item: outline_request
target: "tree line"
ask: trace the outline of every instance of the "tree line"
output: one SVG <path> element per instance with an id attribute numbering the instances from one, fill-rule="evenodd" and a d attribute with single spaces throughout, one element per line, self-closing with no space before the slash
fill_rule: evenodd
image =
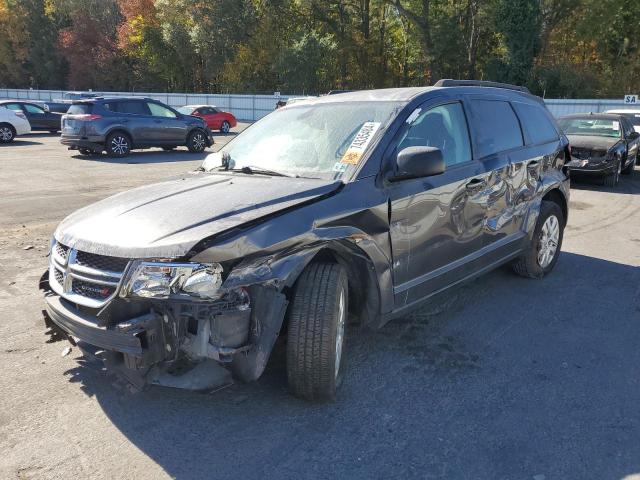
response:
<path id="1" fill-rule="evenodd" d="M 636 0 L 0 0 L 0 88 L 91 89 L 98 91 L 133 91 L 270 93 L 276 91 L 291 94 L 316 94 L 338 89 L 357 89 L 428 85 L 440 78 L 484 79 L 526 85 L 536 94 L 557 98 L 616 97 L 640 91 L 640 1 Z"/>

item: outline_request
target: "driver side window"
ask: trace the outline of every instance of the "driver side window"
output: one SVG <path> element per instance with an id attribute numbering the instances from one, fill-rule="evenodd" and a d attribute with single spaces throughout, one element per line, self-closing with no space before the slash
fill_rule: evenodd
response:
<path id="1" fill-rule="evenodd" d="M 398 145 L 397 153 L 405 148 L 415 146 L 424 146 L 435 147 L 441 150 L 447 167 L 467 162 L 472 159 L 467 121 L 461 104 L 457 102 L 449 104 L 441 105 L 419 113 L 402 136 Z"/>

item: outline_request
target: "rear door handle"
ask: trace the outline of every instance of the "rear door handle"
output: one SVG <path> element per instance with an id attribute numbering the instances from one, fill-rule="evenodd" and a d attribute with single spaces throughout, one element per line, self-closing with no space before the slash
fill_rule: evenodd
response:
<path id="1" fill-rule="evenodd" d="M 470 181 L 466 184 L 465 189 L 469 192 L 475 192 L 485 187 L 486 183 L 486 181 L 481 179 L 475 178 Z"/>

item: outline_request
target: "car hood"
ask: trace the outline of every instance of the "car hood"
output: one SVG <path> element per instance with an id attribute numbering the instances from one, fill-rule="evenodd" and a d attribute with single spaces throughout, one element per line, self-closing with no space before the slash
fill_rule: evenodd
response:
<path id="1" fill-rule="evenodd" d="M 571 146 L 581 148 L 593 150 L 607 150 L 619 142 L 621 139 L 601 136 L 579 135 L 567 135 Z"/>
<path id="2" fill-rule="evenodd" d="M 97 254 L 129 258 L 176 258 L 186 255 L 196 243 L 206 238 L 291 207 L 314 200 L 334 192 L 342 185 L 341 181 L 266 176 L 262 175 L 236 175 L 200 173 L 138 188 L 118 194 L 79 210 L 69 216 L 60 223 L 54 235 L 57 241 L 72 248 Z"/>

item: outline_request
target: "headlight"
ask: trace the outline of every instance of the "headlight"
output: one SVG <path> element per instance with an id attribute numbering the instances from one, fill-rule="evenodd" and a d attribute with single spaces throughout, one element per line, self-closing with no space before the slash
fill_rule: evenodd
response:
<path id="1" fill-rule="evenodd" d="M 131 268 L 120 294 L 124 297 L 131 296 L 160 299 L 167 298 L 173 294 L 184 293 L 195 297 L 211 299 L 218 298 L 220 288 L 222 284 L 222 266 L 217 264 L 179 263 L 147 262 L 136 262 Z"/>

